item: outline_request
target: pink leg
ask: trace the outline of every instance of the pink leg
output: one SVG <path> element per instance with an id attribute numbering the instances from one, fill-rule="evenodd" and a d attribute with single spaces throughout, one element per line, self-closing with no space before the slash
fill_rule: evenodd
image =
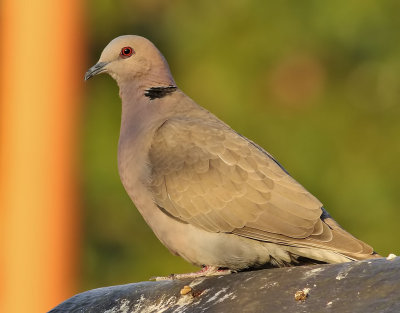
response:
<path id="1" fill-rule="evenodd" d="M 172 274 L 168 276 L 164 277 L 152 277 L 151 279 L 156 281 L 167 280 L 179 279 L 194 278 L 209 276 L 215 276 L 226 275 L 231 273 L 233 272 L 229 269 L 222 269 L 218 267 L 212 266 L 204 266 L 200 271 L 191 273 L 176 274 Z"/>

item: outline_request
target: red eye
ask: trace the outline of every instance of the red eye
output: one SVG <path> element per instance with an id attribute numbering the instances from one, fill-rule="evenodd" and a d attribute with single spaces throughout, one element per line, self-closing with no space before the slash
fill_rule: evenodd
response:
<path id="1" fill-rule="evenodd" d="M 127 58 L 131 56 L 134 52 L 132 48 L 130 47 L 125 47 L 121 49 L 120 56 L 123 58 Z"/>

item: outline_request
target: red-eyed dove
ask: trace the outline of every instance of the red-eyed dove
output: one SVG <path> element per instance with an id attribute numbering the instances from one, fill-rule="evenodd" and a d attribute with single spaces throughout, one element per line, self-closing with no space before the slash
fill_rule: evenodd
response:
<path id="1" fill-rule="evenodd" d="M 98 73 L 109 73 L 118 84 L 122 101 L 122 115 L 118 154 L 119 173 L 124 187 L 135 205 L 161 242 L 173 253 L 180 256 L 195 265 L 205 267 L 197 275 L 220 274 L 222 270 L 233 271 L 266 265 L 284 266 L 315 262 L 337 263 L 379 257 L 370 246 L 354 237 L 340 227 L 322 206 L 321 202 L 295 181 L 271 155 L 255 143 L 236 132 L 215 116 L 197 104 L 177 87 L 164 57 L 151 42 L 140 36 L 126 35 L 112 40 L 102 52 L 99 62 L 87 71 L 85 81 Z"/>

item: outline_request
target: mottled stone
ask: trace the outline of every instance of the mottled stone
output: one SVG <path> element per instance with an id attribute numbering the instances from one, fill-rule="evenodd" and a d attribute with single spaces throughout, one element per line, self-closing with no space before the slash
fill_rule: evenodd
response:
<path id="1" fill-rule="evenodd" d="M 224 276 L 168 281 L 134 283 L 130 284 L 96 289 L 84 292 L 69 299 L 54 308 L 50 313 L 73 312 L 85 312 L 124 313 L 139 312 L 143 313 L 162 312 L 227 312 L 231 313 L 240 312 L 298 312 L 317 313 L 326 312 L 357 313 L 380 312 L 391 313 L 400 312 L 400 256 L 391 260 L 378 259 L 330 265 L 307 266 L 243 272 Z M 307 289 L 307 295 L 299 301 L 295 301 L 295 293 Z M 190 286 L 190 292 L 182 295 L 180 290 L 189 288 L 184 286 Z"/>

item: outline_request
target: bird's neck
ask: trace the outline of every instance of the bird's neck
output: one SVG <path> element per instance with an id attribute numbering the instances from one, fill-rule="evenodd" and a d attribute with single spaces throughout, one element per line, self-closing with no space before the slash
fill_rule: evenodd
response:
<path id="1" fill-rule="evenodd" d="M 120 96 L 122 100 L 122 108 L 121 131 L 120 135 L 122 139 L 127 138 L 132 138 L 144 133 L 151 132 L 151 128 L 158 127 L 158 124 L 163 122 L 163 118 L 169 115 L 167 112 L 169 107 L 158 100 L 175 91 L 176 87 L 172 85 L 153 85 L 138 83 L 133 80 L 131 81 L 126 81 L 120 85 Z"/>
<path id="2" fill-rule="evenodd" d="M 176 91 L 177 87 L 173 79 L 169 79 L 162 80 L 158 79 L 154 79 L 143 81 L 131 80 L 118 82 L 120 92 L 120 96 L 124 103 L 124 99 L 130 99 L 144 97 L 151 100 L 158 99 L 162 98 Z"/>
<path id="3" fill-rule="evenodd" d="M 163 103 L 157 99 L 152 100 L 145 95 L 146 86 L 120 86 L 120 93 L 122 101 L 122 109 L 120 135 L 118 153 L 118 160 L 120 175 L 125 187 L 129 189 L 129 185 L 135 181 L 144 179 L 149 176 L 144 165 L 147 161 L 147 152 L 150 148 L 153 136 L 155 132 L 165 121 L 168 117 L 168 106 L 163 105 Z M 144 169 L 135 168 L 140 165 Z M 126 171 L 127 168 L 136 170 Z M 127 173 L 132 176 L 127 177 Z"/>

